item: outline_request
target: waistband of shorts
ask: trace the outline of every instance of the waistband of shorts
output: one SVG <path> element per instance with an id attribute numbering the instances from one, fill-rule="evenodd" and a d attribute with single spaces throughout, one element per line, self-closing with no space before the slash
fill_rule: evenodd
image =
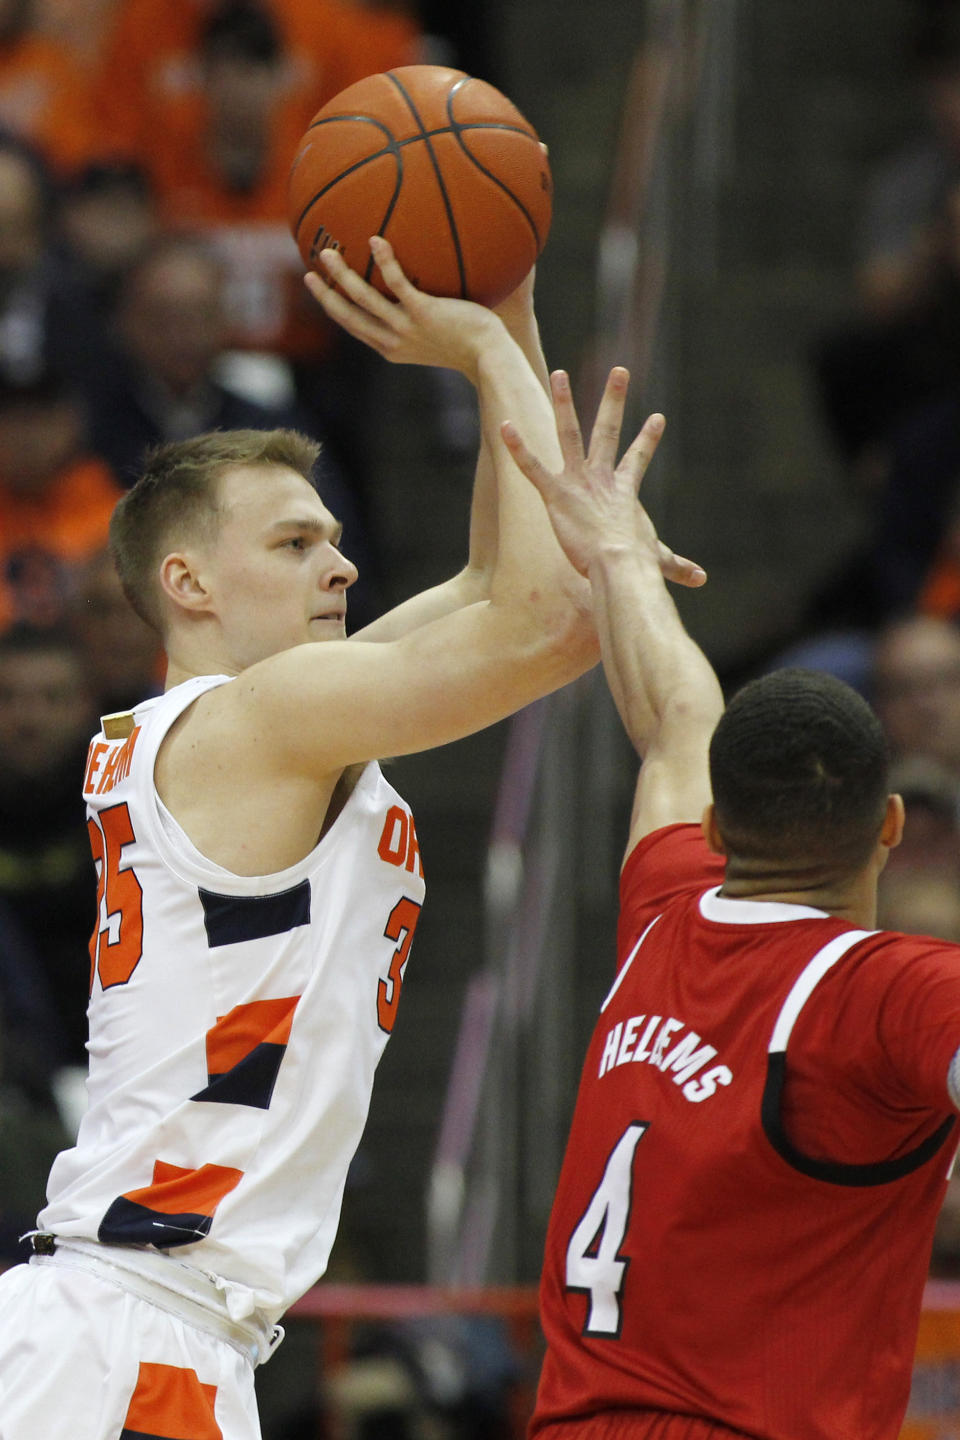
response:
<path id="1" fill-rule="evenodd" d="M 135 1295 L 191 1325 L 224 1340 L 243 1355 L 254 1368 L 268 1360 L 285 1335 L 282 1327 L 270 1323 L 256 1313 L 238 1320 L 229 1315 L 223 1288 L 214 1278 L 168 1257 L 79 1239 L 33 1233 L 29 1238 L 34 1251 L 30 1264 L 62 1266 L 82 1270 Z"/>

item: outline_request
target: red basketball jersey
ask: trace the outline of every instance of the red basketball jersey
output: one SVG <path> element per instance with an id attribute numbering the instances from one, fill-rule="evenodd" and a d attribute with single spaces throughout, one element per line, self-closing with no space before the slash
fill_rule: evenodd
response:
<path id="1" fill-rule="evenodd" d="M 548 1434 L 551 1421 L 640 1408 L 707 1417 L 764 1440 L 896 1440 L 904 1409 L 934 1226 L 955 1147 L 954 1114 L 946 1086 L 949 1064 L 960 1043 L 960 949 L 931 939 L 856 930 L 845 921 L 803 906 L 726 899 L 717 893 L 723 870 L 692 826 L 671 826 L 642 840 L 622 872 L 618 971 L 589 1047 L 547 1239 L 540 1303 L 547 1348 L 531 1434 Z"/>

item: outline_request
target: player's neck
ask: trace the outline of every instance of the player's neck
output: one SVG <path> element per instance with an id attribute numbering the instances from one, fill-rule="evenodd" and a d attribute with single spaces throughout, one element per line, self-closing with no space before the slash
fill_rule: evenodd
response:
<path id="1" fill-rule="evenodd" d="M 170 642 L 167 649 L 168 661 L 164 688 L 168 691 L 189 680 L 203 675 L 238 674 L 241 667 L 226 660 L 221 653 L 210 647 L 198 646 L 180 646 Z"/>
<path id="2" fill-rule="evenodd" d="M 816 909 L 863 928 L 870 929 L 876 925 L 876 876 L 864 870 L 854 877 L 812 877 L 803 880 L 794 877 L 738 873 L 734 865 L 728 865 L 728 872 L 719 893 L 725 898 L 761 902 L 799 905 Z"/>

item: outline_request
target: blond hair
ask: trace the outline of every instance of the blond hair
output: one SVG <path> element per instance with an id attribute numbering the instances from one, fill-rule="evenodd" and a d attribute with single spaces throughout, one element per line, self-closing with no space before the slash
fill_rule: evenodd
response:
<path id="1" fill-rule="evenodd" d="M 165 626 L 159 575 L 160 562 L 176 543 L 197 538 L 208 543 L 215 538 L 220 518 L 219 483 L 226 469 L 272 465 L 292 469 L 313 484 L 313 469 L 321 449 L 319 442 L 289 429 L 262 430 L 240 429 L 212 432 L 179 442 L 158 446 L 148 453 L 140 478 L 115 507 L 110 523 L 110 548 L 124 593 L 136 613 L 162 635 Z"/>

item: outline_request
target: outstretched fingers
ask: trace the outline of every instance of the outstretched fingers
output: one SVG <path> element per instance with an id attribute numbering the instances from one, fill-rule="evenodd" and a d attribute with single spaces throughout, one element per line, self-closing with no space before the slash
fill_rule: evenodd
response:
<path id="1" fill-rule="evenodd" d="M 533 453 L 528 450 L 512 421 L 504 421 L 500 428 L 501 436 L 515 464 L 545 498 L 552 489 L 556 478 Z"/>
<path id="2" fill-rule="evenodd" d="M 650 415 L 622 458 L 619 468 L 632 477 L 634 488 L 638 491 L 643 478 L 663 434 L 666 423 L 663 414 L 655 413 Z"/>
<path id="3" fill-rule="evenodd" d="M 677 554 L 662 542 L 658 540 L 660 568 L 665 579 L 689 588 L 698 588 L 706 583 L 707 575 L 704 569 L 695 562 Z"/>
<path id="4" fill-rule="evenodd" d="M 588 458 L 592 465 L 608 466 L 611 470 L 616 467 L 618 450 L 629 381 L 629 373 L 623 366 L 616 366 L 609 373 L 591 433 Z"/>
<path id="5" fill-rule="evenodd" d="M 580 465 L 584 458 L 584 449 L 580 425 L 573 399 L 569 376 L 564 370 L 557 370 L 550 375 L 550 382 L 558 436 L 565 465 L 569 468 L 574 468 Z"/>

